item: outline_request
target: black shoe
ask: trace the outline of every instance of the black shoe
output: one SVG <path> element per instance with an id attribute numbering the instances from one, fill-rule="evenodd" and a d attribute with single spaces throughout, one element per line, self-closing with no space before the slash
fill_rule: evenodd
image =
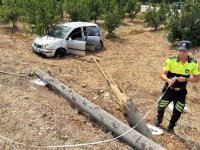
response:
<path id="1" fill-rule="evenodd" d="M 156 119 L 153 124 L 154 126 L 158 127 L 162 122 L 162 120 L 160 119 Z"/>
<path id="2" fill-rule="evenodd" d="M 169 134 L 174 134 L 174 126 L 170 125 L 169 124 L 166 130 Z"/>
<path id="3" fill-rule="evenodd" d="M 170 129 L 170 128 L 166 130 L 169 134 L 174 134 L 174 129 Z"/>

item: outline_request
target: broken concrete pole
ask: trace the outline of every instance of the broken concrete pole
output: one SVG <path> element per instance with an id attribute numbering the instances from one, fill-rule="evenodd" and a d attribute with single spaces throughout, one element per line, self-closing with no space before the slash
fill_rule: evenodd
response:
<path id="1" fill-rule="evenodd" d="M 125 108 L 124 106 L 124 111 L 123 111 L 125 116 L 131 127 L 137 126 L 134 129 L 148 138 L 152 140 L 154 140 L 154 138 L 150 130 L 146 124 L 144 120 L 140 114 L 139 111 L 135 105 L 132 101 L 131 99 L 127 99 L 127 104 Z"/>
<path id="2" fill-rule="evenodd" d="M 114 133 L 118 136 L 130 130 L 131 131 L 126 134 L 125 134 L 120 138 L 122 139 L 134 148 L 142 150 L 166 150 L 158 144 L 147 138 L 138 132 L 134 130 L 131 130 L 131 128 L 107 112 L 91 102 L 85 98 L 81 96 L 67 86 L 62 83 L 57 79 L 50 76 L 44 72 L 36 68 L 35 73 L 39 78 L 40 78 L 48 83 L 51 87 L 55 89 L 62 94 L 65 98 L 82 111 L 87 114 L 88 114 L 100 124 L 104 126 L 105 126 L 105 128 Z"/>
<path id="3" fill-rule="evenodd" d="M 139 111 L 130 98 L 126 96 L 126 94 L 121 90 L 120 89 L 116 84 L 110 84 L 110 86 L 118 100 L 118 103 L 120 107 L 126 118 L 126 119 L 130 125 L 132 127 L 136 126 L 135 129 L 137 131 L 145 136 L 151 140 L 154 140 L 154 138 L 151 132 L 147 126 L 145 122 L 142 118 L 142 117 L 139 112 Z"/>
<path id="4" fill-rule="evenodd" d="M 142 118 L 139 112 L 139 111 L 132 101 L 121 89 L 114 81 L 108 72 L 106 70 L 106 75 L 104 72 L 101 67 L 97 61 L 95 57 L 93 57 L 93 59 L 97 65 L 102 74 L 108 83 L 111 88 L 117 99 L 117 103 L 119 104 L 121 110 L 126 118 L 131 127 L 137 126 L 134 129 L 148 138 L 152 140 L 154 140 L 154 138 L 151 132 L 147 126 L 145 122 Z"/>

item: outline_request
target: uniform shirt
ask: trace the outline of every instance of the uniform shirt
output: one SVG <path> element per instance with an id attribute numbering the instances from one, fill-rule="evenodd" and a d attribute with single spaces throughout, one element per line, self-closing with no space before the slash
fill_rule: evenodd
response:
<path id="1" fill-rule="evenodd" d="M 167 76 L 169 78 L 178 77 L 182 76 L 183 77 L 189 78 L 192 73 L 192 75 L 196 75 L 200 74 L 199 67 L 199 66 L 196 60 L 192 58 L 189 55 L 188 57 L 188 61 L 184 64 L 181 63 L 178 56 L 174 56 L 176 57 L 171 57 L 167 59 L 163 68 L 163 69 L 168 71 Z M 176 81 L 173 86 L 174 87 L 186 87 L 187 83 L 188 82 L 180 82 Z"/>

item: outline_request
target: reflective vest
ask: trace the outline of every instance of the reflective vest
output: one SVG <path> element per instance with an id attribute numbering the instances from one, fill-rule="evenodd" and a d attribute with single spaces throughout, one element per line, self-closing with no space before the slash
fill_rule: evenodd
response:
<path id="1" fill-rule="evenodd" d="M 168 71 L 167 76 L 169 78 L 178 77 L 182 76 L 183 77 L 189 78 L 191 74 L 192 75 L 196 75 L 200 74 L 199 67 L 198 63 L 197 62 L 193 57 L 192 59 L 189 55 L 188 57 L 188 61 L 184 64 L 181 63 L 179 57 L 177 56 L 173 57 L 168 58 L 165 62 L 165 65 L 163 67 L 164 70 Z M 187 83 L 188 82 L 180 82 L 176 81 L 173 86 L 174 87 L 186 87 Z"/>

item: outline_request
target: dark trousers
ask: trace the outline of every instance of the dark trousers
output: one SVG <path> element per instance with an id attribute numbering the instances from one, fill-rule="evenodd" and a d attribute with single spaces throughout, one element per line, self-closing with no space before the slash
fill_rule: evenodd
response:
<path id="1" fill-rule="evenodd" d="M 187 91 L 186 89 L 183 89 L 179 91 L 174 91 L 176 90 L 172 89 L 169 88 L 158 103 L 157 115 L 157 119 L 161 121 L 162 122 L 164 115 L 165 109 L 172 100 L 174 104 L 173 111 L 170 121 L 170 125 L 173 126 L 175 126 L 176 123 L 180 117 L 182 112 L 184 108 L 186 99 Z M 161 92 L 164 93 L 166 89 L 166 85 Z"/>

